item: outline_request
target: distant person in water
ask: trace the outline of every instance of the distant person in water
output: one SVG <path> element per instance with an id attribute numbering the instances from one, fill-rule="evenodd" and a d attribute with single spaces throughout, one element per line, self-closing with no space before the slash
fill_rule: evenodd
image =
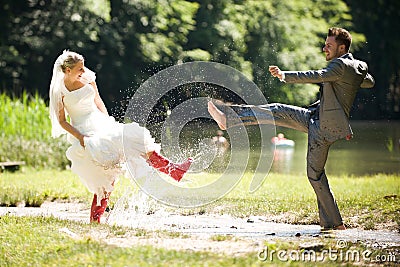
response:
<path id="1" fill-rule="evenodd" d="M 223 135 L 224 135 L 223 131 L 219 130 L 217 130 L 217 135 L 212 138 L 212 139 L 218 150 L 222 150 L 224 152 L 228 149 L 230 145 L 228 141 Z"/>
<path id="2" fill-rule="evenodd" d="M 271 142 L 275 144 L 276 143 L 283 140 L 287 140 L 287 139 L 284 135 L 283 133 L 279 133 L 278 135 L 271 138 Z"/>
<path id="3" fill-rule="evenodd" d="M 283 133 L 280 133 L 276 136 L 271 138 L 271 142 L 278 148 L 279 147 L 294 147 L 295 142 L 292 140 L 286 138 Z"/>
<path id="4" fill-rule="evenodd" d="M 281 82 L 292 83 L 307 83 L 320 84 L 320 100 L 315 103 L 308 108 L 302 108 L 278 103 L 253 106 L 245 105 L 227 105 L 219 101 L 209 101 L 208 106 L 209 112 L 223 130 L 241 123 L 246 125 L 263 124 L 273 124 L 298 130 L 308 134 L 307 169 L 307 175 L 317 197 L 320 224 L 323 229 L 331 229 L 342 230 L 346 229 L 334 197 L 331 191 L 325 171 L 325 166 L 330 146 L 336 141 L 343 138 L 349 140 L 352 136 L 352 131 L 349 124 L 349 114 L 357 92 L 359 88 L 373 88 L 375 79 L 368 73 L 368 67 L 366 63 L 356 59 L 349 53 L 352 37 L 347 30 L 340 28 L 329 28 L 323 49 L 327 61 L 330 61 L 326 67 L 319 70 L 297 71 L 282 71 L 278 66 L 269 66 L 269 71 L 272 76 L 279 78 Z M 239 122 L 224 110 L 231 107 L 243 121 Z"/>
<path id="5" fill-rule="evenodd" d="M 173 163 L 159 154 L 160 145 L 155 143 L 149 131 L 135 122 L 124 124 L 116 122 L 114 118 L 110 116 L 100 96 L 95 80 L 95 74 L 84 66 L 84 59 L 82 55 L 71 51 L 64 51 L 57 59 L 54 64 L 49 94 L 50 98 L 50 115 L 52 126 L 52 137 L 57 137 L 66 133 L 71 146 L 66 151 L 67 158 L 71 161 L 71 170 L 77 174 L 88 190 L 94 194 L 90 215 L 90 222 L 100 222 L 100 218 L 104 212 L 108 204 L 109 197 L 114 188 L 115 181 L 122 173 L 121 164 L 129 162 L 130 170 L 129 174 L 135 177 L 147 177 L 151 172 L 150 166 L 170 176 L 179 182 L 190 166 L 192 162 L 191 158 L 180 164 Z M 66 120 L 68 114 L 70 121 Z"/>

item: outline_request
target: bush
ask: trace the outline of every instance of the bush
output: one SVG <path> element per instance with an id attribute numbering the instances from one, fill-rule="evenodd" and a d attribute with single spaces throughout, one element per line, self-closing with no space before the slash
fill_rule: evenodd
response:
<path id="1" fill-rule="evenodd" d="M 64 169 L 70 164 L 66 157 L 65 152 L 69 144 L 67 142 L 64 138 L 41 140 L 28 140 L 20 136 L 6 136 L 2 135 L 0 138 L 1 147 L 0 148 L 0 161 L 25 161 L 26 165 L 36 168 L 49 168 Z"/>
<path id="2" fill-rule="evenodd" d="M 48 113 L 48 108 L 44 100 L 36 94 L 33 96 L 25 92 L 19 98 L 9 96 L 4 93 L 0 94 L 0 112 L 2 115 L 0 118 L 0 129 L 2 129 L 0 136 L 0 161 L 25 161 L 27 165 L 37 168 L 59 168 L 64 169 L 69 163 L 65 155 L 68 144 L 65 137 L 54 139 L 51 138 L 51 124 Z"/>

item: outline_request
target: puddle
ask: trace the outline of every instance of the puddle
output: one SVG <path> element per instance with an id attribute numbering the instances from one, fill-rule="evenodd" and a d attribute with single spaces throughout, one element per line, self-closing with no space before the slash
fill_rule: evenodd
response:
<path id="1" fill-rule="evenodd" d="M 261 216 L 246 218 L 236 218 L 226 215 L 202 214 L 204 215 L 183 215 L 174 213 L 166 210 L 158 206 L 156 211 L 150 211 L 143 208 L 128 212 L 114 210 L 109 214 L 102 218 L 102 223 L 144 229 L 150 231 L 166 230 L 167 231 L 176 232 L 200 238 L 206 238 L 217 235 L 229 235 L 246 239 L 257 240 L 269 240 L 280 239 L 291 240 L 319 238 L 321 236 L 354 242 L 359 241 L 381 244 L 388 244 L 400 246 L 400 233 L 392 231 L 378 230 L 349 229 L 345 231 L 341 231 L 321 232 L 319 225 L 298 225 L 269 222 L 267 218 Z M 66 203 L 46 202 L 40 208 L 10 207 L 0 207 L 0 216 L 7 214 L 18 216 L 53 216 L 59 218 L 84 222 L 88 222 L 89 214 L 88 205 L 73 203 Z"/>

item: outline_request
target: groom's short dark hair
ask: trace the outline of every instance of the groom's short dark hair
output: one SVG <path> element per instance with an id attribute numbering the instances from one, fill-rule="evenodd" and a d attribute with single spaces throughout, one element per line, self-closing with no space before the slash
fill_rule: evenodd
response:
<path id="1" fill-rule="evenodd" d="M 328 36 L 334 36 L 336 41 L 339 45 L 345 45 L 345 49 L 347 52 L 349 51 L 352 40 L 351 34 L 346 30 L 342 28 L 338 28 L 334 27 L 328 29 Z"/>

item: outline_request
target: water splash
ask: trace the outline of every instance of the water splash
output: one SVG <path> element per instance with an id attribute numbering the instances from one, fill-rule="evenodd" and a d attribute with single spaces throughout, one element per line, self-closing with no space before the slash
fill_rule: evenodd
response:
<path id="1" fill-rule="evenodd" d="M 157 201 L 153 199 L 144 192 L 137 187 L 129 186 L 126 190 L 123 196 L 118 199 L 106 220 L 106 223 L 110 225 L 115 225 L 131 227 L 136 228 L 141 228 L 145 224 L 146 216 L 152 214 L 156 212 L 162 212 L 164 209 Z"/>

